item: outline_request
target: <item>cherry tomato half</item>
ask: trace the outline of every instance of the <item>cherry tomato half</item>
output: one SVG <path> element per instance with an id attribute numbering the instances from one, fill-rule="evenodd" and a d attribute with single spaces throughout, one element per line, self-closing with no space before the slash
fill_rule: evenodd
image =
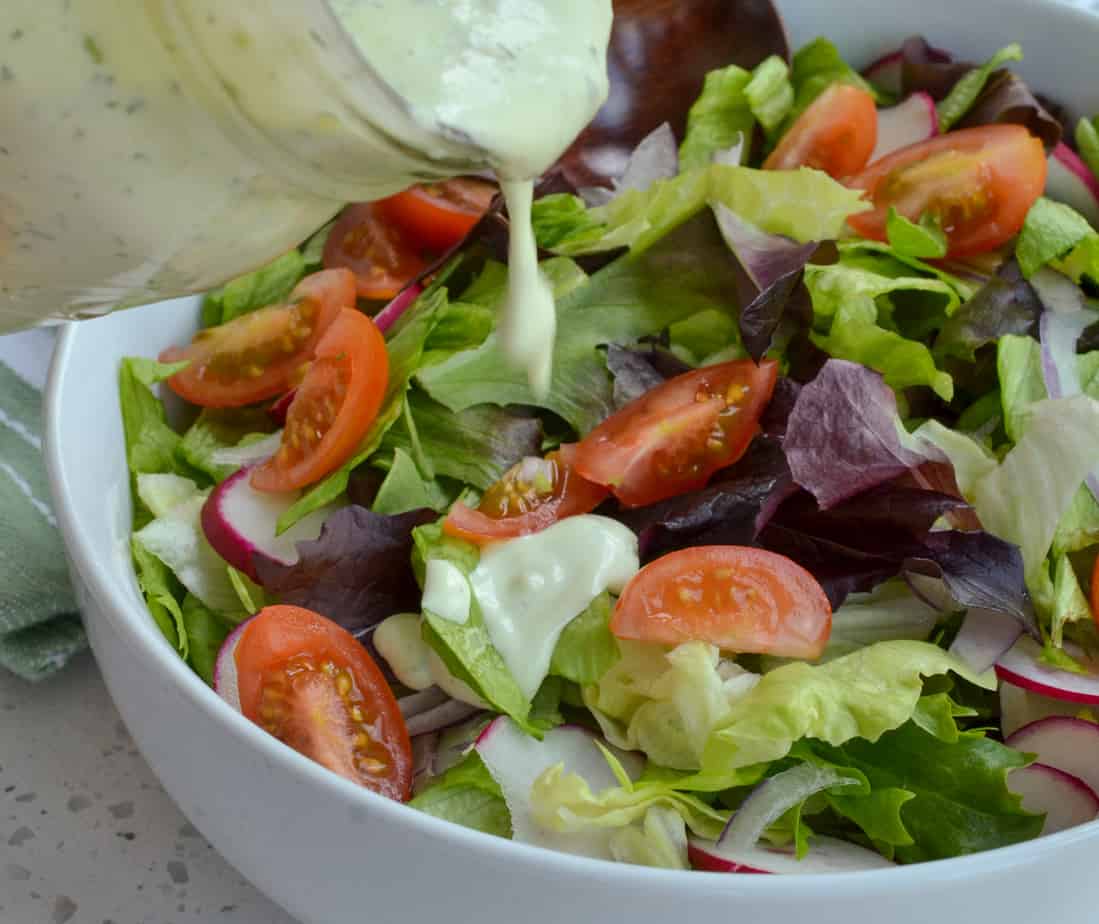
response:
<path id="1" fill-rule="evenodd" d="M 250 482 L 257 490 L 275 492 L 294 490 L 318 481 L 341 465 L 352 455 L 376 417 L 382 403 L 388 383 L 388 356 L 384 339 L 372 321 L 356 309 L 343 309 L 317 346 L 315 359 L 295 393 L 287 412 L 281 446 L 274 456 L 253 471 Z"/>
<path id="2" fill-rule="evenodd" d="M 664 382 L 609 417 L 578 444 L 573 467 L 588 481 L 608 486 L 625 506 L 642 506 L 704 486 L 713 473 L 739 460 L 758 431 L 758 420 L 770 400 L 777 377 L 777 362 L 768 359 L 757 365 L 749 360 L 739 360 L 695 370 Z"/>
<path id="3" fill-rule="evenodd" d="M 629 582 L 618 601 L 611 622 L 611 630 L 618 638 L 673 645 L 693 640 L 706 641 L 728 652 L 763 653 L 792 658 L 816 659 L 822 654 L 831 632 L 832 611 L 827 596 L 812 575 L 788 558 L 765 550 L 735 546 L 701 546 L 674 552 L 647 565 Z"/>
<path id="4" fill-rule="evenodd" d="M 191 403 L 205 407 L 240 407 L 274 397 L 293 386 L 322 336 L 342 310 L 355 304 L 354 276 L 345 270 L 332 270 L 313 274 L 304 278 L 291 293 L 288 303 L 268 306 L 239 317 L 225 324 L 199 331 L 188 347 L 170 347 L 160 355 L 160 361 L 166 363 L 190 360 L 189 366 L 167 380 L 171 389 Z"/>
<path id="5" fill-rule="evenodd" d="M 867 91 L 855 86 L 837 83 L 830 86 L 812 102 L 784 135 L 764 164 L 764 170 L 791 170 L 804 166 L 819 169 L 838 179 L 855 174 L 866 166 L 876 146 L 878 117 L 874 99 Z"/>
<path id="6" fill-rule="evenodd" d="M 325 243 L 323 263 L 326 268 L 343 268 L 354 272 L 358 297 L 371 300 L 388 300 L 396 296 L 405 285 L 420 275 L 428 267 L 428 260 L 411 235 L 385 218 L 377 202 L 348 205 L 334 224 Z"/>
<path id="7" fill-rule="evenodd" d="M 457 178 L 444 182 L 414 186 L 377 204 L 382 216 L 407 234 L 409 238 L 423 249 L 441 254 L 461 242 L 489 208 L 496 193 L 496 187 L 489 182 L 473 178 Z"/>
<path id="8" fill-rule="evenodd" d="M 609 494 L 608 488 L 584 480 L 572 467 L 576 446 L 565 445 L 544 459 L 528 458 L 519 462 L 485 493 L 476 510 L 458 501 L 453 505 L 444 523 L 444 530 L 447 534 L 483 545 L 491 542 L 535 533 L 567 517 L 587 513 L 595 509 Z"/>
<path id="9" fill-rule="evenodd" d="M 847 184 L 853 188 L 864 190 L 874 209 L 849 217 L 848 222 L 861 236 L 885 242 L 888 211 L 892 207 L 911 221 L 918 221 L 926 213 L 936 217 L 948 239 L 950 257 L 962 257 L 987 252 L 1007 242 L 1021 230 L 1028 211 L 1046 187 L 1047 161 L 1042 142 L 1020 125 L 998 124 L 956 131 L 903 149 L 876 161 Z"/>
<path id="10" fill-rule="evenodd" d="M 266 607 L 246 623 L 234 653 L 241 709 L 245 716 L 291 747 L 343 777 L 390 798 L 402 801 L 409 799 L 412 783 L 412 754 L 408 732 L 397 702 L 377 665 L 359 642 L 343 628 L 308 609 L 283 605 Z"/>

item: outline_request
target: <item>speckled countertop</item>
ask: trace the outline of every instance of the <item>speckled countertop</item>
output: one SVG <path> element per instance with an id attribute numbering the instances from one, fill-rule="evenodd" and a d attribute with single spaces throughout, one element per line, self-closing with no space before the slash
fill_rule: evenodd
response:
<path id="1" fill-rule="evenodd" d="M 122 724 L 90 655 L 86 653 L 57 678 L 33 687 L 0 670 L 0 924 L 194 924 L 294 924 L 293 919 L 245 882 L 185 819 L 159 785 Z"/>

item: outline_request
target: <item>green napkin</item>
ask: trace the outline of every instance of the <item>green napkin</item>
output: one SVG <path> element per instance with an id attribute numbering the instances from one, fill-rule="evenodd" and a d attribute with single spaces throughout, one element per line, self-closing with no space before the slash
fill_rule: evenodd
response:
<path id="1" fill-rule="evenodd" d="M 87 645 L 70 583 L 62 542 L 53 513 L 41 449 L 42 419 L 40 390 L 13 370 L 16 366 L 37 383 L 44 377 L 50 334 L 43 330 L 0 338 L 0 666 L 28 680 L 39 680 L 57 671 Z"/>

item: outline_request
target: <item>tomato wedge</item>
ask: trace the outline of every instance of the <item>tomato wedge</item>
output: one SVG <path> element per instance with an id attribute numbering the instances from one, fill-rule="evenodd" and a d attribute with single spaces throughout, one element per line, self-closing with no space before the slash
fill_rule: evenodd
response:
<path id="1" fill-rule="evenodd" d="M 371 300 L 390 300 L 428 267 L 428 261 L 413 237 L 386 218 L 376 202 L 349 205 L 341 214 L 329 233 L 323 253 L 323 263 L 326 268 L 343 268 L 354 272 L 358 297 Z"/>
<path id="2" fill-rule="evenodd" d="M 647 565 L 629 582 L 618 601 L 611 622 L 611 630 L 618 638 L 672 645 L 694 640 L 706 641 L 728 652 L 759 653 L 814 660 L 822 654 L 831 632 L 832 612 L 827 596 L 813 576 L 787 557 L 760 549 L 735 546 L 701 546 L 674 552 Z"/>
<path id="3" fill-rule="evenodd" d="M 819 169 L 838 179 L 852 175 L 863 169 L 869 161 L 877 142 L 878 119 L 876 105 L 872 95 L 859 87 L 838 83 L 830 86 L 816 98 L 787 131 L 764 164 L 764 170 L 791 170 L 804 166 Z"/>
<path id="4" fill-rule="evenodd" d="M 496 193 L 496 187 L 487 181 L 471 178 L 457 178 L 445 182 L 414 186 L 407 190 L 378 203 L 381 214 L 390 222 L 400 228 L 421 248 L 441 254 L 461 242 L 489 208 Z"/>
<path id="5" fill-rule="evenodd" d="M 642 506 L 704 486 L 713 473 L 739 460 L 758 431 L 758 420 L 770 400 L 777 377 L 778 365 L 771 359 L 757 365 L 750 360 L 738 360 L 692 371 L 664 382 L 609 417 L 578 444 L 573 467 L 588 481 L 608 486 L 625 506 Z"/>
<path id="6" fill-rule="evenodd" d="M 864 190 L 874 209 L 849 217 L 848 224 L 863 237 L 887 241 L 886 224 L 891 206 L 909 220 L 918 221 L 925 213 L 935 217 L 948 237 L 949 257 L 963 257 L 991 251 L 1007 242 L 1021 230 L 1028 211 L 1046 188 L 1047 162 L 1042 142 L 1020 125 L 998 124 L 957 131 L 902 149 L 877 161 L 847 183 L 853 188 Z"/>
<path id="7" fill-rule="evenodd" d="M 343 309 L 317 346 L 316 359 L 297 388 L 287 411 L 281 446 L 274 456 L 253 471 L 250 484 L 258 490 L 276 492 L 298 489 L 317 481 L 336 469 L 352 455 L 376 417 L 382 403 L 388 383 L 388 356 L 384 339 L 372 321 L 356 309 Z"/>
<path id="8" fill-rule="evenodd" d="M 528 458 L 520 461 L 486 492 L 476 510 L 458 501 L 453 505 L 444 523 L 444 530 L 447 534 L 482 545 L 492 542 L 535 533 L 566 517 L 587 513 L 595 509 L 610 494 L 607 488 L 587 481 L 571 467 L 577 448 L 569 443 L 544 459 Z"/>
<path id="9" fill-rule="evenodd" d="M 349 780 L 395 800 L 407 801 L 412 784 L 412 754 L 408 731 L 394 695 L 377 665 L 362 645 L 346 630 L 320 615 L 303 608 L 282 605 L 266 607 L 244 625 L 234 652 L 241 709 L 245 716 L 299 752 Z"/>
<path id="10" fill-rule="evenodd" d="M 341 310 L 355 304 L 354 276 L 344 269 L 316 273 L 306 277 L 295 287 L 287 303 L 264 307 L 221 325 L 199 331 L 188 347 L 170 347 L 160 354 L 160 361 L 167 363 L 189 360 L 189 366 L 166 381 L 170 388 L 192 404 L 211 408 L 244 406 L 271 398 L 289 389 L 301 374 L 303 365 L 311 359 L 316 345 Z"/>

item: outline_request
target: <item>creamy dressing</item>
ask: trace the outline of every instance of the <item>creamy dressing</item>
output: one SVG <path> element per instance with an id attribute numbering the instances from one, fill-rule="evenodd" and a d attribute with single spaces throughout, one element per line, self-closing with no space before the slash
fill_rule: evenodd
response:
<path id="1" fill-rule="evenodd" d="M 435 685 L 454 699 L 482 708 L 488 708 L 487 704 L 462 681 L 452 675 L 434 650 L 422 639 L 422 617 L 417 614 L 402 613 L 389 617 L 376 627 L 373 636 L 374 647 L 387 663 L 401 684 L 413 690 L 425 690 Z"/>
<path id="2" fill-rule="evenodd" d="M 553 652 L 564 628 L 604 591 L 619 592 L 639 569 L 637 538 L 630 529 L 613 520 L 591 514 L 567 518 L 540 532 L 490 546 L 482 554 L 479 564 L 468 577 L 491 639 L 525 696 L 532 698 L 547 675 Z"/>
<path id="3" fill-rule="evenodd" d="M 471 601 L 471 592 L 469 583 L 464 573 L 450 562 L 443 559 L 429 559 L 425 567 L 425 578 L 422 599 L 422 608 L 446 620 L 460 624 L 468 623 Z"/>

